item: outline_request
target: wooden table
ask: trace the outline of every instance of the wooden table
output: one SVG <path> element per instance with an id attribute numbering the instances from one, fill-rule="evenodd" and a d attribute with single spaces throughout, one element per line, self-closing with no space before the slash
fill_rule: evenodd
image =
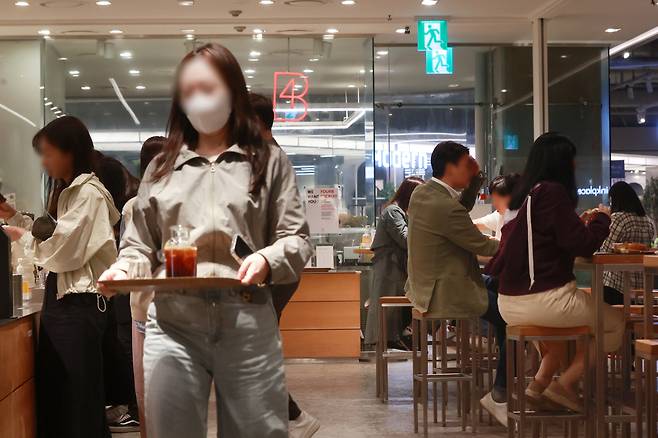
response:
<path id="1" fill-rule="evenodd" d="M 363 255 L 374 255 L 374 251 L 372 249 L 368 248 L 356 248 L 352 251 L 356 254 Z"/>
<path id="2" fill-rule="evenodd" d="M 592 272 L 592 295 L 594 299 L 595 313 L 594 335 L 595 339 L 595 395 L 596 399 L 595 420 L 595 436 L 600 437 L 606 436 L 606 422 L 626 422 L 623 436 L 630 432 L 628 421 L 633 421 L 634 416 L 628 415 L 606 415 L 607 401 L 606 391 L 607 387 L 605 366 L 607 361 L 607 355 L 603 348 L 604 326 L 604 294 L 603 275 L 604 271 L 619 272 L 623 273 L 624 305 L 624 318 L 628 317 L 630 306 L 630 277 L 633 272 L 644 272 L 644 255 L 604 254 L 596 254 L 590 259 L 576 259 L 575 269 L 588 271 Z"/>
<path id="3" fill-rule="evenodd" d="M 655 338 L 655 332 L 653 328 L 653 317 L 654 310 L 653 305 L 654 301 L 653 296 L 654 276 L 658 274 L 658 256 L 654 255 L 649 256 L 644 256 L 643 260 L 644 270 L 644 335 L 645 339 L 651 339 Z"/>

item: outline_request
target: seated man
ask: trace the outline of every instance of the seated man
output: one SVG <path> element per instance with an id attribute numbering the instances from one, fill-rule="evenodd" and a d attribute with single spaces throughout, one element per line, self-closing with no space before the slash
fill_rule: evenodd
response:
<path id="1" fill-rule="evenodd" d="M 494 387 L 480 402 L 502 424 L 507 425 L 505 357 L 505 323 L 498 310 L 496 293 L 485 288 L 476 255 L 494 256 L 499 242 L 482 234 L 473 223 L 468 212 L 473 206 L 483 179 L 476 162 L 470 156 L 467 148 L 455 142 L 447 141 L 438 144 L 432 153 L 431 162 L 433 173 L 432 179 L 416 189 L 412 195 L 408 211 L 409 226 L 408 233 L 408 278 L 405 289 L 406 295 L 417 310 L 430 316 L 442 319 L 482 317 L 494 326 L 500 353 Z"/>

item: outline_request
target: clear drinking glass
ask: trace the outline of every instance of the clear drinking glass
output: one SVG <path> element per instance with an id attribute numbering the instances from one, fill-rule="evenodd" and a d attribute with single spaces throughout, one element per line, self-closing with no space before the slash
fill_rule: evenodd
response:
<path id="1" fill-rule="evenodd" d="M 197 270 L 197 247 L 192 242 L 190 236 L 190 229 L 180 225 L 171 227 L 171 237 L 165 245 L 164 249 L 166 272 L 167 277 L 195 277 Z"/>
<path id="2" fill-rule="evenodd" d="M 131 261 L 129 265 L 127 274 L 129 279 L 147 279 L 152 278 L 151 265 L 148 259 L 142 257 Z"/>

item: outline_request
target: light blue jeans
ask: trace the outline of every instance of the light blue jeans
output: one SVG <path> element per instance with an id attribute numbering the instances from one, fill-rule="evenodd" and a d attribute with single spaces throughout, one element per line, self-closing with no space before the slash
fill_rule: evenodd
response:
<path id="1" fill-rule="evenodd" d="M 218 435 L 224 438 L 275 438 L 288 436 L 288 395 L 285 383 L 280 336 L 269 289 L 253 288 L 207 292 L 193 291 L 167 294 L 157 293 L 149 309 L 144 354 L 147 429 L 149 436 L 160 438 L 207 438 L 207 411 L 211 385 L 214 379 L 217 401 Z"/>

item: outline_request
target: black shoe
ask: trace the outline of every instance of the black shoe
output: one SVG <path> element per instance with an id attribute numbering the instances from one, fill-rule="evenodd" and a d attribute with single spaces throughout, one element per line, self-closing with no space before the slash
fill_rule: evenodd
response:
<path id="1" fill-rule="evenodd" d="M 138 432 L 140 428 L 140 424 L 138 420 L 134 418 L 128 413 L 121 415 L 115 422 L 109 424 L 109 428 L 112 433 L 121 433 Z"/>

